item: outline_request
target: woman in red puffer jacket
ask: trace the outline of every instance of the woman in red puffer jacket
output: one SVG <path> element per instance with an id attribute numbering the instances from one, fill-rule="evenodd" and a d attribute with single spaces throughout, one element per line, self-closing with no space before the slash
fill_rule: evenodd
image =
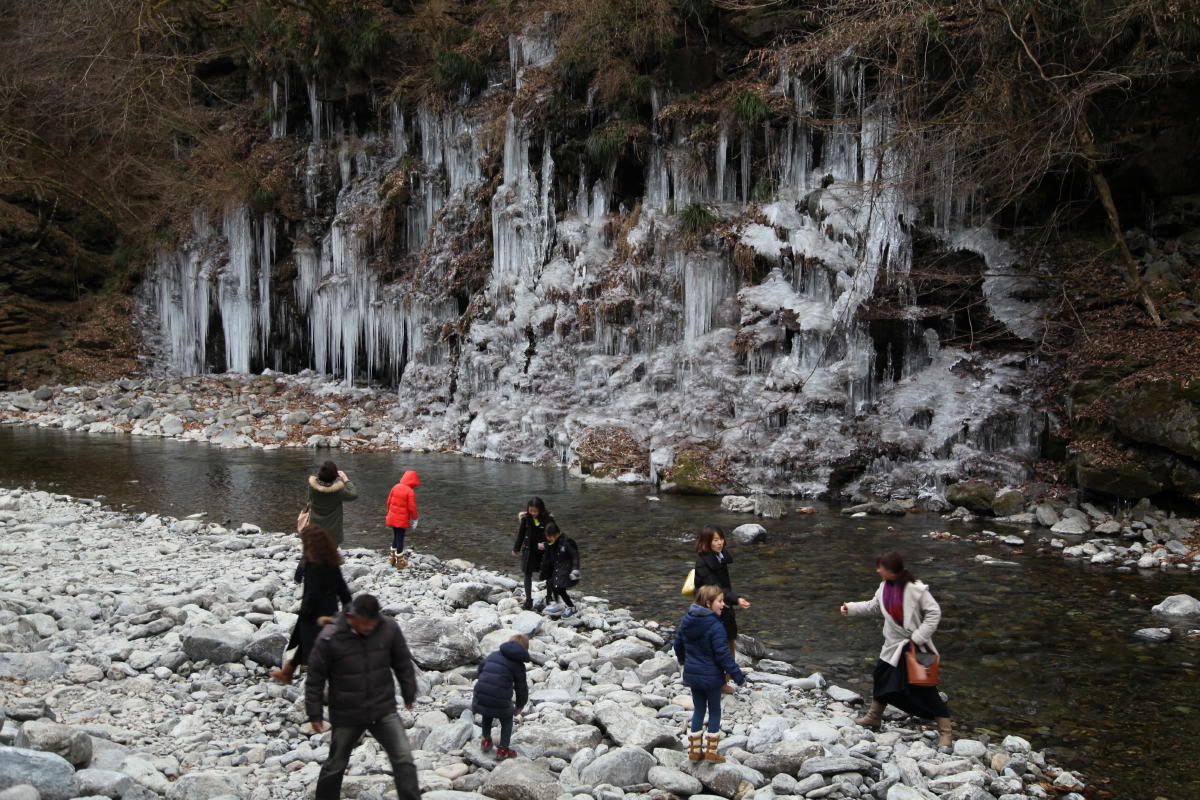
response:
<path id="1" fill-rule="evenodd" d="M 405 535 L 409 529 L 416 529 L 418 521 L 418 515 L 414 489 L 420 485 L 419 476 L 415 470 L 407 470 L 398 483 L 393 486 L 389 493 L 386 523 L 393 530 L 393 541 L 388 561 L 399 569 L 408 565 L 404 555 Z"/>

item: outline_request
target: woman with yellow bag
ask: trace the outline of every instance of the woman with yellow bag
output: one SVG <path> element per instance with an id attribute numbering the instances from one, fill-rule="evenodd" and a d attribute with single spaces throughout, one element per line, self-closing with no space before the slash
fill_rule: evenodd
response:
<path id="1" fill-rule="evenodd" d="M 720 621 L 725 630 L 731 656 L 736 656 L 736 638 L 739 633 L 734 608 L 748 609 L 752 606 L 747 599 L 733 592 L 727 566 L 734 561 L 726 549 L 726 537 L 721 527 L 709 525 L 703 528 L 697 538 L 695 548 L 697 555 L 693 580 L 695 592 L 705 585 L 718 586 L 723 593 L 724 607 L 720 614 Z M 727 681 L 721 690 L 730 694 L 735 690 Z"/>

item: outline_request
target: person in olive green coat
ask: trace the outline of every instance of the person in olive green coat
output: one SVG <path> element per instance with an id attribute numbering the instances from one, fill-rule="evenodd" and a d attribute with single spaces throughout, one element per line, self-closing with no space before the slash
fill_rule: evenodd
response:
<path id="1" fill-rule="evenodd" d="M 356 500 L 357 490 L 344 472 L 338 470 L 334 462 L 327 460 L 321 466 L 315 475 L 308 477 L 308 496 L 309 522 L 325 529 L 336 544 L 340 546 L 344 541 L 343 518 L 343 502 Z"/>

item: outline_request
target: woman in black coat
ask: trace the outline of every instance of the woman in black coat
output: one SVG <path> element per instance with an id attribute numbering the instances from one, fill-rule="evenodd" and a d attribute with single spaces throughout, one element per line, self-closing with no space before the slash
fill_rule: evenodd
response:
<path id="1" fill-rule="evenodd" d="M 731 654 L 736 655 L 736 640 L 738 633 L 737 623 L 734 608 L 750 609 L 751 603 L 742 596 L 733 592 L 729 575 L 728 566 L 733 560 L 731 555 L 725 550 L 726 538 L 723 530 L 717 526 L 706 526 L 701 531 L 696 541 L 695 549 L 697 554 L 695 566 L 694 586 L 697 591 L 704 585 L 713 585 L 719 587 L 724 594 L 724 608 L 720 616 L 720 620 L 725 630 Z M 732 692 L 733 688 L 727 684 L 722 689 L 726 692 Z"/>
<path id="2" fill-rule="evenodd" d="M 540 572 L 543 556 L 546 546 L 545 527 L 554 523 L 554 518 L 549 513 L 541 497 L 533 497 L 528 500 L 525 511 L 519 512 L 519 528 L 512 549 L 512 554 L 520 557 L 524 580 L 525 600 L 522 608 L 529 610 L 533 609 L 532 592 L 533 575 Z"/>
<path id="3" fill-rule="evenodd" d="M 294 576 L 295 582 L 303 584 L 301 606 L 296 624 L 286 648 L 289 652 L 295 647 L 295 655 L 284 663 L 281 669 L 270 672 L 272 677 L 283 683 L 290 683 L 297 667 L 305 664 L 323 624 L 339 612 L 339 601 L 343 609 L 349 607 L 352 597 L 340 569 L 343 560 L 331 537 L 322 527 L 309 523 L 299 531 L 302 547 L 302 555 Z"/>

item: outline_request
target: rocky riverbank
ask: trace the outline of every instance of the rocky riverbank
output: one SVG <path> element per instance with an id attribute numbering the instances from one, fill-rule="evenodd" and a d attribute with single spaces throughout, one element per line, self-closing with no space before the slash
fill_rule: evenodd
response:
<path id="1" fill-rule="evenodd" d="M 726 765 L 688 763 L 680 745 L 690 699 L 669 649 L 670 632 L 594 597 L 584 597 L 579 615 L 564 621 L 521 610 L 512 593 L 517 581 L 470 565 L 419 555 L 400 573 L 371 550 L 346 552 L 345 573 L 354 590 L 374 592 L 401 623 L 420 669 L 418 707 L 403 714 L 428 800 L 640 800 L 651 798 L 847 798 L 975 800 L 1057 797 L 1082 800 L 1083 778 L 1053 766 L 1025 740 L 1011 735 L 999 743 L 960 732 L 952 753 L 937 753 L 931 732 L 890 711 L 883 732 L 873 733 L 851 723 L 862 706 L 860 696 L 786 663 L 738 655 L 750 671 L 747 686 L 724 701 Z M 280 686 L 265 675 L 281 654 L 299 597 L 290 579 L 297 554 L 294 537 L 245 524 L 234 530 L 198 520 L 114 513 L 91 501 L 20 489 L 0 492 L 0 700 L 4 710 L 0 757 L 0 798 L 174 800 L 298 798 L 309 792 L 326 752 L 328 734 L 311 736 L 303 722 L 302 685 Z M 531 702 L 513 737 L 521 757 L 498 763 L 479 749 L 469 710 L 473 674 L 479 658 L 517 631 L 531 635 Z M 378 800 L 390 793 L 385 756 L 369 741 L 355 755 L 344 796 Z M 29 783 L 40 793 L 11 787 Z"/>

